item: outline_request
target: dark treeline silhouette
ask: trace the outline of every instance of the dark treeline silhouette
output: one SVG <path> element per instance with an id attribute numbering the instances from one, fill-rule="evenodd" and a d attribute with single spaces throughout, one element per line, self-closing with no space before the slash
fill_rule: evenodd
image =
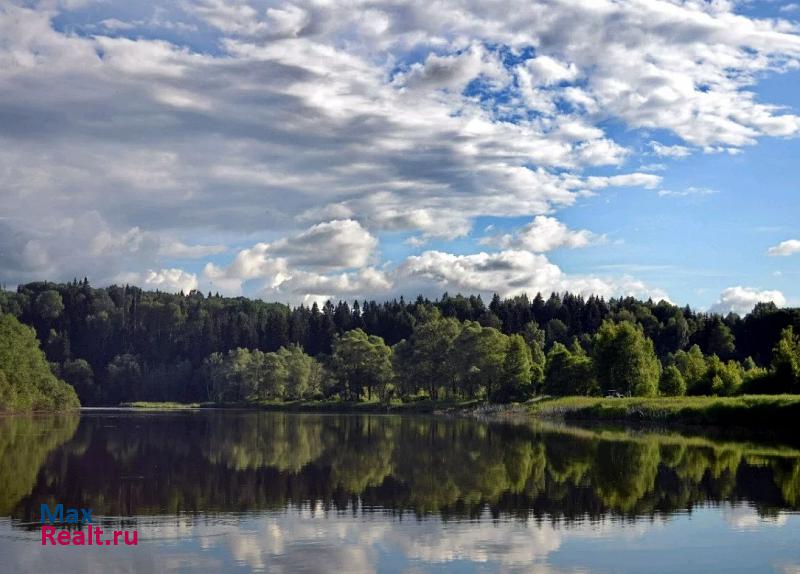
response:
<path id="1" fill-rule="evenodd" d="M 511 425 L 445 417 L 328 416 L 257 412 L 216 412 L 197 414 L 176 413 L 156 416 L 119 414 L 90 415 L 55 418 L 6 417 L 0 420 L 0 447 L 12 463 L 0 466 L 0 484 L 11 485 L 0 491 L 0 513 L 28 522 L 38 514 L 41 502 L 56 503 L 68 492 L 72 503 L 103 516 L 139 516 L 202 512 L 234 512 L 314 506 L 329 510 L 362 509 L 428 515 L 480 517 L 486 509 L 497 515 L 575 520 L 613 515 L 634 518 L 673 513 L 708 503 L 748 501 L 764 516 L 800 508 L 800 453 L 793 447 L 718 440 L 674 434 L 593 431 L 544 425 Z"/>
<path id="2" fill-rule="evenodd" d="M 132 286 L 91 287 L 85 279 L 65 284 L 38 282 L 19 286 L 16 292 L 0 291 L 0 310 L 33 328 L 56 374 L 74 386 L 83 404 L 111 404 L 134 400 L 211 401 L 276 400 L 333 397 L 350 400 L 428 397 L 482 397 L 497 401 L 520 400 L 541 392 L 552 394 L 597 394 L 615 391 L 631 395 L 732 394 L 743 392 L 799 392 L 800 383 L 800 310 L 759 303 L 748 316 L 708 314 L 662 302 L 580 296 L 568 293 L 491 299 L 487 305 L 480 296 L 444 295 L 439 299 L 345 302 L 293 307 L 240 297 L 230 298 L 196 292 L 176 294 L 144 291 Z"/>

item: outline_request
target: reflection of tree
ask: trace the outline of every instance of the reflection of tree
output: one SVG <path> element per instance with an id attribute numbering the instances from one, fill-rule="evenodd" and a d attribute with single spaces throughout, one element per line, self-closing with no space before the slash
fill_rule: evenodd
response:
<path id="1" fill-rule="evenodd" d="M 0 417 L 0 516 L 9 515 L 19 501 L 33 490 L 38 475 L 48 454 L 73 436 L 78 425 L 79 414 L 65 414 L 64 415 Z"/>
<path id="2" fill-rule="evenodd" d="M 591 471 L 593 485 L 597 494 L 607 507 L 624 511 L 631 511 L 636 505 L 654 485 L 659 463 L 659 452 L 657 444 L 649 442 L 618 442 L 602 441 L 598 446 L 596 459 Z"/>
<path id="3" fill-rule="evenodd" d="M 786 503 L 794 507 L 800 506 L 800 459 L 779 458 L 773 461 L 772 465 L 774 481 L 780 490 Z"/>
<path id="4" fill-rule="evenodd" d="M 4 510 L 31 516 L 41 500 L 69 500 L 71 505 L 95 508 L 96 514 L 121 515 L 278 509 L 308 503 L 328 509 L 345 509 L 354 506 L 447 515 L 480 516 L 487 507 L 495 514 L 576 517 L 607 515 L 646 516 L 683 509 L 710 501 L 750 500 L 764 513 L 800 506 L 800 453 L 794 450 L 670 434 L 599 431 L 537 425 L 492 424 L 469 419 L 438 417 L 307 415 L 258 412 L 209 412 L 198 414 L 86 416 L 72 441 L 46 458 L 45 454 L 74 433 L 76 420 L 61 418 L 0 419 L 0 483 Z"/>
<path id="5" fill-rule="evenodd" d="M 504 436 L 484 423 L 461 420 L 422 419 L 414 423 L 414 432 L 404 433 L 396 446 L 395 478 L 406 485 L 408 492 L 407 505 L 420 512 L 436 511 L 459 503 L 469 508 L 497 500 L 504 493 L 522 492 L 532 472 L 534 447 L 530 441 L 522 441 L 512 435 Z M 411 440 L 401 440 L 404 435 Z"/>
<path id="6" fill-rule="evenodd" d="M 366 488 L 380 486 L 392 472 L 393 444 L 394 446 L 393 424 L 386 424 L 397 419 L 378 419 L 374 417 L 358 417 L 346 420 L 346 424 L 340 426 L 342 440 L 333 448 L 329 450 L 326 460 L 330 465 L 330 478 L 333 485 L 344 490 L 350 494 L 361 494 Z"/>
<path id="7" fill-rule="evenodd" d="M 273 467 L 281 471 L 297 472 L 304 466 L 319 457 L 324 450 L 321 424 L 318 418 L 301 418 L 283 413 L 248 413 L 238 417 L 220 416 L 214 417 L 208 433 L 204 438 L 203 446 L 204 454 L 211 463 L 224 465 L 233 470 L 240 470 Z"/>

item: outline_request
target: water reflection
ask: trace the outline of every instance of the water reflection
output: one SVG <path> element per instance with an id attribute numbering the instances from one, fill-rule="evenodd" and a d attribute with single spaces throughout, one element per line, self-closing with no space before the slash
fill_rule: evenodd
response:
<path id="1" fill-rule="evenodd" d="M 800 562 L 797 540 L 800 481 L 800 451 L 788 446 L 659 433 L 594 430 L 541 425 L 514 425 L 435 417 L 329 416 L 217 411 L 197 413 L 96 413 L 75 417 L 0 418 L 0 517 L 0 551 L 19 572 L 44 568 L 55 550 L 77 572 L 102 567 L 112 571 L 184 570 L 355 571 L 598 571 L 668 571 L 691 569 L 793 572 Z M 140 530 L 139 548 L 87 549 L 41 549 L 35 524 L 42 501 L 92 508 L 106 522 Z M 660 567 L 649 561 L 661 555 Z"/>
<path id="2" fill-rule="evenodd" d="M 6 516 L 10 514 L 18 501 L 24 497 L 30 495 L 38 475 L 47 455 L 54 449 L 72 437 L 78 425 L 79 418 L 76 413 L 54 416 L 30 417 L 0 417 L 0 516 Z"/>

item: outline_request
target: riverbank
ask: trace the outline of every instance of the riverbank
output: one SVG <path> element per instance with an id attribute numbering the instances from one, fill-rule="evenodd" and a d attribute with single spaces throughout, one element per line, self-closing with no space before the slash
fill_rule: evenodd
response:
<path id="1" fill-rule="evenodd" d="M 206 408 L 234 408 L 289 412 L 335 413 L 418 413 L 481 416 L 504 416 L 608 422 L 650 422 L 664 424 L 699 425 L 751 428 L 783 428 L 796 425 L 800 417 L 800 395 L 746 395 L 737 397 L 657 397 L 653 398 L 543 397 L 522 404 L 500 405 L 477 400 L 423 400 L 404 403 L 396 400 L 390 403 L 333 401 L 329 400 L 276 402 L 266 401 L 251 403 L 180 403 L 139 402 L 121 403 L 121 407 L 156 410 L 172 410 Z"/>
<path id="2" fill-rule="evenodd" d="M 546 398 L 528 404 L 528 410 L 533 416 L 554 419 L 619 422 L 646 422 L 757 428 L 782 428 L 796 425 L 800 417 L 800 395 L 745 395 L 736 397 L 682 397 L 630 398 L 572 397 Z"/>
<path id="3" fill-rule="evenodd" d="M 379 401 L 357 402 L 330 400 L 304 400 L 279 402 L 273 401 L 266 401 L 239 403 L 215 403 L 209 402 L 199 403 L 151 402 L 142 401 L 121 403 L 119 407 L 152 410 L 175 410 L 205 408 L 220 408 L 247 409 L 290 412 L 367 413 L 416 413 L 459 412 L 478 408 L 486 403 L 474 400 L 423 400 L 404 403 L 399 401 L 393 401 L 387 404 Z"/>

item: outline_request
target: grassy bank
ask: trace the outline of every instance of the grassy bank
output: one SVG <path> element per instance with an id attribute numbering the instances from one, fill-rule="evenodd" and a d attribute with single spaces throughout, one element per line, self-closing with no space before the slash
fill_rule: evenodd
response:
<path id="1" fill-rule="evenodd" d="M 192 409 L 200 408 L 204 406 L 209 406 L 211 405 L 196 403 L 161 402 L 134 401 L 136 402 L 125 402 L 120 404 L 119 406 L 125 408 L 147 409 L 158 410 L 169 410 Z"/>
<path id="2" fill-rule="evenodd" d="M 737 397 L 683 397 L 627 398 L 565 397 L 539 400 L 529 405 L 529 410 L 535 417 L 562 418 L 566 420 L 587 420 L 602 421 L 675 423 L 697 425 L 732 426 L 755 428 L 772 428 L 796 426 L 800 417 L 800 395 L 746 395 Z"/>
<path id="3" fill-rule="evenodd" d="M 237 403 L 195 403 L 149 402 L 142 401 L 121 403 L 120 407 L 157 410 L 169 410 L 199 408 L 233 408 L 291 412 L 365 413 L 431 413 L 441 411 L 454 411 L 475 408 L 482 402 L 476 400 L 423 400 L 404 403 L 400 401 L 394 401 L 388 404 L 376 401 L 364 402 L 354 402 L 334 400 L 299 400 L 297 401 L 268 401 Z"/>
<path id="4" fill-rule="evenodd" d="M 341 413 L 456 413 L 492 416 L 498 415 L 531 416 L 535 418 L 615 422 L 649 422 L 663 424 L 737 427 L 757 429 L 793 428 L 800 420 L 800 395 L 745 395 L 737 397 L 682 397 L 630 398 L 572 397 L 543 398 L 520 405 L 495 405 L 476 400 L 423 400 L 404 403 L 396 400 L 388 404 L 379 402 L 353 402 L 333 400 L 310 400 L 279 402 L 265 401 L 254 403 L 196 403 L 188 404 L 168 402 L 128 402 L 119 406 L 139 409 L 166 410 L 201 408 L 236 408 L 288 412 Z"/>
<path id="5" fill-rule="evenodd" d="M 376 401 L 368 402 L 356 402 L 322 400 L 318 401 L 261 402 L 254 406 L 266 410 L 290 411 L 297 412 L 381 413 L 391 412 L 398 413 L 432 413 L 437 411 L 466 409 L 476 406 L 481 401 L 473 400 L 424 400 L 408 402 L 393 401 L 388 404 Z"/>

